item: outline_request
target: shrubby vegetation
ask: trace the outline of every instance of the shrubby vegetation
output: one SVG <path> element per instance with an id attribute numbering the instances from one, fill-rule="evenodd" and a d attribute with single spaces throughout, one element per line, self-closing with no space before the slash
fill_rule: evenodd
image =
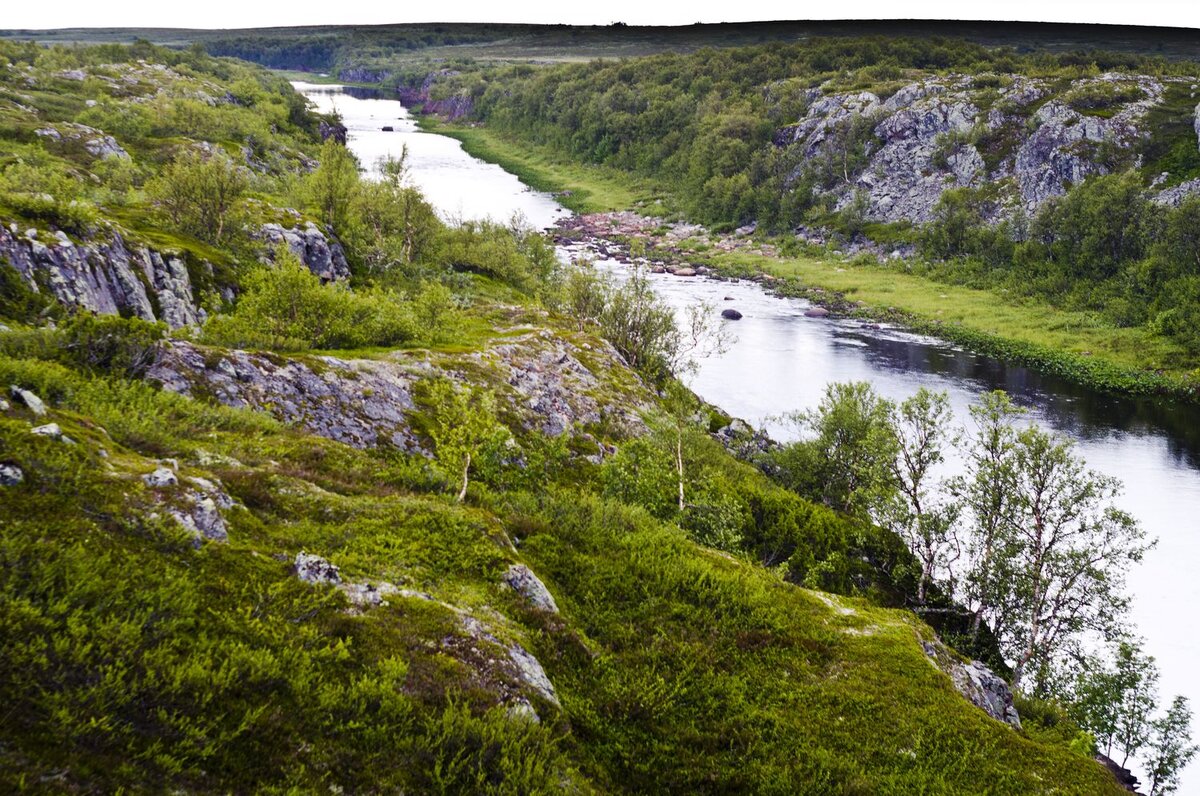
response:
<path id="1" fill-rule="evenodd" d="M 966 648 L 986 625 L 1011 673 L 1013 686 L 1029 697 L 1060 699 L 1106 755 L 1119 747 L 1126 759 L 1140 756 L 1148 771 L 1166 765 L 1156 776 L 1158 792 L 1170 792 L 1170 784 L 1195 750 L 1189 740 L 1190 714 L 1181 696 L 1153 720 L 1152 714 L 1159 709 L 1154 666 L 1128 638 L 1124 574 L 1150 547 L 1134 519 L 1113 505 L 1120 483 L 1088 469 L 1067 440 L 1031 425 L 1018 428 L 1019 411 L 1001 391 L 987 395 L 971 410 L 972 430 L 955 430 L 946 395 L 922 390 L 898 405 L 876 395 L 867 383 L 830 385 L 820 407 L 795 418 L 807 435 L 770 456 L 792 486 L 802 494 L 881 524 L 905 540 L 914 557 L 917 612 L 941 606 L 926 606 L 934 591 L 961 602 L 971 618 L 960 641 Z M 951 447 L 963 447 L 965 474 L 944 480 L 940 467 Z M 1113 643 L 1115 665 L 1092 652 L 1099 640 Z"/>
<path id="2" fill-rule="evenodd" d="M 0 413 L 0 462 L 23 472 L 0 501 L 0 692 L 14 719 L 0 727 L 0 783 L 14 792 L 50 780 L 66 789 L 283 792 L 325 790 L 467 793 L 634 792 L 1116 792 L 1113 783 L 1071 738 L 1016 734 L 964 702 L 917 644 L 932 632 L 909 613 L 880 606 L 953 607 L 941 557 L 907 549 L 902 537 L 941 549 L 947 517 L 926 514 L 939 402 L 927 395 L 900 409 L 904 432 L 894 433 L 894 409 L 854 387 L 850 409 L 810 418 L 842 471 L 795 447 L 762 470 L 735 458 L 711 434 L 729 421 L 680 387 L 673 376 L 721 344 L 700 310 L 679 327 L 639 274 L 613 285 L 586 268 L 561 269 L 545 239 L 517 225 L 442 223 L 404 179 L 403 161 L 383 164 L 383 181 L 365 182 L 352 156 L 334 143 L 317 144 L 312 117 L 272 93 L 262 74 L 192 51 L 161 56 L 172 68 L 226 89 L 236 101 L 211 105 L 153 90 L 167 121 L 130 117 L 122 134 L 134 163 L 101 168 L 98 183 L 72 179 L 94 163 L 46 154 L 45 182 L 72 199 L 51 198 L 58 225 L 73 201 L 220 257 L 236 292 L 197 333 L 200 344 L 289 351 L 438 344 L 420 357 L 455 377 L 422 381 L 409 419 L 431 456 L 358 449 L 306 434 L 264 415 L 163 391 L 139 379 L 166 334 L 154 323 L 81 313 L 36 327 L 53 310 L 24 290 L 4 291 L 0 312 L 18 328 L 0 334 L 0 382 L 37 391 L 74 444 L 29 432 L 35 417 L 19 405 Z M 481 343 L 511 335 L 512 318 L 537 318 L 556 335 L 602 334 L 640 372 L 646 433 L 626 440 L 599 426 L 551 440 L 511 418 L 475 357 Z M 353 279 L 325 285 L 290 253 L 255 250 L 245 227 L 281 214 L 276 202 L 322 222 L 345 245 Z M 385 581 L 404 588 L 371 610 L 351 607 L 342 591 L 297 580 L 288 563 L 302 550 L 330 557 L 348 582 Z M 200 543 L 170 518 L 194 490 L 218 485 L 230 495 L 228 544 Z M 160 51 L 140 46 L 80 52 L 11 47 L 4 54 L 49 72 L 79 64 L 133 64 Z M 550 705 L 490 666 L 514 642 L 536 654 L 555 684 L 562 705 Z M 1073 478 L 1072 458 L 1056 441 L 1017 431 L 998 483 L 1018 487 L 1035 454 Z M 1190 751 L 1183 706 L 1155 718 L 1152 765 L 1166 784 Z M 499 581 L 514 562 L 528 563 L 554 592 L 561 615 L 534 612 Z M 987 649 L 996 612 L 987 606 L 963 649 Z M 263 172 L 237 161 L 242 146 L 285 158 Z M 181 483 L 154 489 L 141 478 L 170 460 Z M 1035 679 L 1058 652 L 1043 643 L 1025 666 Z M 1020 608 L 1037 602 L 1026 580 L 1007 594 Z M 71 90 L 37 96 L 47 111 L 73 101 Z M 1017 546 L 1016 518 L 1028 518 L 1014 508 L 999 543 Z M 286 152 L 320 159 L 312 172 L 297 173 Z M 216 151 L 173 140 L 215 132 Z M 25 179 L 15 155 L 0 164 L 6 180 Z M 1026 637 L 1008 629 L 1000 638 L 1004 655 Z M 1100 736 L 1091 712 L 1068 719 Z M 99 124 L 110 105 L 77 108 Z M 907 467 L 873 449 L 912 453 Z M 1001 578 L 972 580 L 990 596 Z M 541 722 L 518 709 L 527 695 Z"/>

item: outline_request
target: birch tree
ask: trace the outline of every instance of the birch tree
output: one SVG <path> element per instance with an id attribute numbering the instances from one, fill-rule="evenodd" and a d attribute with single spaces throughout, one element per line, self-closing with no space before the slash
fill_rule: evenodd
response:
<path id="1" fill-rule="evenodd" d="M 1068 440 L 1032 426 L 1018 433 L 1013 452 L 1012 503 L 1003 520 L 999 535 L 1013 556 L 1010 594 L 1012 612 L 993 628 L 1002 646 L 1014 662 L 1013 687 L 1027 691 L 1027 678 L 1033 675 L 1032 692 L 1044 693 L 1063 644 L 1089 631 L 1110 636 L 1128 605 L 1123 589 L 1125 572 L 1149 547 L 1135 519 L 1112 504 L 1120 491 L 1119 481 L 1086 468 Z"/>
<path id="2" fill-rule="evenodd" d="M 951 482 L 951 488 L 972 520 L 966 551 L 968 561 L 963 581 L 965 602 L 972 608 L 971 633 L 976 636 L 985 615 L 1003 624 L 1011 575 L 1009 543 L 1005 534 L 1007 518 L 1013 505 L 1014 494 L 1016 431 L 1014 421 L 1022 412 L 1002 390 L 983 394 L 979 403 L 969 409 L 974 429 L 967 451 L 965 474 Z"/>
<path id="3" fill-rule="evenodd" d="M 936 470 L 944 461 L 946 448 L 957 440 L 947 393 L 937 393 L 921 388 L 917 393 L 900 404 L 894 418 L 895 456 L 889 466 L 893 488 L 876 512 L 880 524 L 902 537 L 920 563 L 916 602 L 925 605 L 929 587 L 940 573 L 950 573 L 950 566 L 962 555 L 956 527 L 960 511 L 957 502 L 942 489 Z"/>

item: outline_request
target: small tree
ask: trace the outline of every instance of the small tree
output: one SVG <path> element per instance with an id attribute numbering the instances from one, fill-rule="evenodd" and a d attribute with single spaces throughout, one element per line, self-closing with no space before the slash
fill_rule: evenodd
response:
<path id="1" fill-rule="evenodd" d="M 949 571 L 950 566 L 961 555 L 961 547 L 956 533 L 959 508 L 956 502 L 943 498 L 937 489 L 936 468 L 943 462 L 945 448 L 957 439 L 952 429 L 952 413 L 946 393 L 937 393 L 921 388 L 915 395 L 901 403 L 895 419 L 896 455 L 891 464 L 891 480 L 895 489 L 881 504 L 877 514 L 880 524 L 896 533 L 904 540 L 922 565 L 918 580 L 917 601 L 922 604 L 926 603 L 927 591 L 937 574 Z"/>
<path id="2" fill-rule="evenodd" d="M 219 244 L 224 241 L 229 220 L 234 209 L 244 194 L 248 184 L 244 171 L 222 153 L 203 153 L 189 149 L 178 154 L 173 161 L 164 168 L 160 176 L 147 184 L 147 193 L 166 215 L 172 225 L 179 231 L 213 244 Z"/>
<path id="3" fill-rule="evenodd" d="M 349 214 L 351 223 L 340 231 L 346 244 L 367 269 L 373 272 L 384 272 L 398 266 L 403 268 L 432 256 L 442 225 L 434 210 L 417 189 L 409 184 L 407 166 L 407 147 L 398 158 L 384 157 L 376 164 L 380 177 L 377 181 L 364 182 L 353 192 Z"/>
<path id="4" fill-rule="evenodd" d="M 839 510 L 865 517 L 880 501 L 888 499 L 894 490 L 891 473 L 897 452 L 897 440 L 892 428 L 893 405 L 876 394 L 867 382 L 829 384 L 817 410 L 790 414 L 789 418 L 802 432 L 807 432 L 812 436 L 786 446 L 776 456 L 776 462 L 783 467 L 794 489 Z"/>
<path id="5" fill-rule="evenodd" d="M 950 489 L 969 512 L 973 522 L 967 548 L 968 560 L 964 581 L 966 601 L 973 609 L 971 632 L 977 634 L 983 618 L 991 615 L 1004 604 L 1010 581 L 1009 552 L 1006 548 L 1007 538 L 1003 533 L 1014 497 L 1013 484 L 1015 476 L 1013 456 L 1016 444 L 1016 431 L 1012 422 L 1022 412 L 1003 391 L 995 391 L 983 395 L 979 404 L 971 407 L 970 412 L 975 428 L 967 453 L 965 475 L 951 481 Z"/>
<path id="6" fill-rule="evenodd" d="M 1115 647 L 1112 664 L 1108 664 L 1094 657 L 1088 659 L 1077 676 L 1071 703 L 1071 712 L 1082 727 L 1091 733 L 1106 756 L 1114 757 L 1114 746 L 1123 753 L 1121 766 L 1151 740 L 1152 715 L 1156 707 L 1158 672 L 1154 658 L 1143 654 L 1137 641 L 1122 641 Z"/>
<path id="7" fill-rule="evenodd" d="M 661 377 L 676 360 L 679 354 L 676 325 L 672 311 L 655 293 L 644 268 L 634 267 L 625 283 L 611 292 L 600 318 L 601 334 L 614 345 L 631 367 L 652 376 Z"/>
<path id="8" fill-rule="evenodd" d="M 510 432 L 497 420 L 494 394 L 489 391 L 469 386 L 460 388 L 445 378 L 435 380 L 428 384 L 425 396 L 431 410 L 430 436 L 434 444 L 437 463 L 450 479 L 461 482 L 456 498 L 457 502 L 463 502 L 466 496 L 472 467 L 488 450 L 495 450 L 511 439 Z"/>
<path id="9" fill-rule="evenodd" d="M 1140 559 L 1149 546 L 1134 518 L 1111 504 L 1121 489 L 1117 480 L 1086 469 L 1083 461 L 1074 455 L 1070 441 L 1032 426 L 1017 434 L 1013 457 L 1013 500 L 1001 533 L 1014 554 L 1010 587 L 1011 613 L 994 628 L 1003 648 L 1015 660 L 1013 686 L 1022 687 L 1027 674 L 1035 674 L 1034 691 L 1046 691 L 1050 673 L 1063 644 L 1088 630 L 1111 635 L 1129 600 L 1122 592 L 1126 567 Z"/>
<path id="10" fill-rule="evenodd" d="M 343 145 L 330 138 L 323 144 L 319 158 L 319 167 L 304 179 L 303 190 L 306 201 L 317 211 L 322 221 L 338 232 L 345 230 L 349 225 L 353 208 L 360 186 L 358 163 L 353 154 Z"/>
<path id="11" fill-rule="evenodd" d="M 1162 796 L 1176 792 L 1179 786 L 1179 775 L 1196 754 L 1199 748 L 1191 742 L 1191 714 L 1186 697 L 1176 696 L 1166 714 L 1153 722 L 1152 737 L 1146 757 L 1146 766 L 1150 780 L 1150 796 Z"/>
<path id="12" fill-rule="evenodd" d="M 590 263 L 575 264 L 569 269 L 563 284 L 562 297 L 564 311 L 574 319 L 581 332 L 590 326 L 599 322 L 607 305 L 611 288 L 608 282 L 597 273 Z"/>

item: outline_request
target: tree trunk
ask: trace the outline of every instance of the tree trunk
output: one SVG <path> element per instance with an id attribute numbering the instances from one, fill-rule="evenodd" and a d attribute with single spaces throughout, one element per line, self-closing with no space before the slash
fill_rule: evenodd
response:
<path id="1" fill-rule="evenodd" d="M 676 463 L 678 483 L 678 507 L 680 512 L 683 512 L 685 508 L 684 467 L 682 452 L 682 431 L 677 429 L 676 452 Z"/>
<path id="2" fill-rule="evenodd" d="M 463 472 L 461 489 L 457 497 L 457 502 L 462 503 L 466 498 L 469 480 L 469 472 L 471 461 L 471 456 L 468 451 L 465 458 L 465 463 Z"/>

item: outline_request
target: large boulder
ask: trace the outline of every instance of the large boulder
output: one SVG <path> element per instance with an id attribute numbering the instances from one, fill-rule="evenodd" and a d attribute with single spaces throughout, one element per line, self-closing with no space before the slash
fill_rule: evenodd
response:
<path id="1" fill-rule="evenodd" d="M 348 279 L 350 275 L 350 269 L 341 244 L 329 237 L 314 223 L 306 222 L 303 226 L 285 227 L 276 223 L 265 224 L 261 227 L 258 237 L 265 242 L 272 251 L 282 244 L 303 263 L 313 273 L 325 281 L 332 281 Z"/>

